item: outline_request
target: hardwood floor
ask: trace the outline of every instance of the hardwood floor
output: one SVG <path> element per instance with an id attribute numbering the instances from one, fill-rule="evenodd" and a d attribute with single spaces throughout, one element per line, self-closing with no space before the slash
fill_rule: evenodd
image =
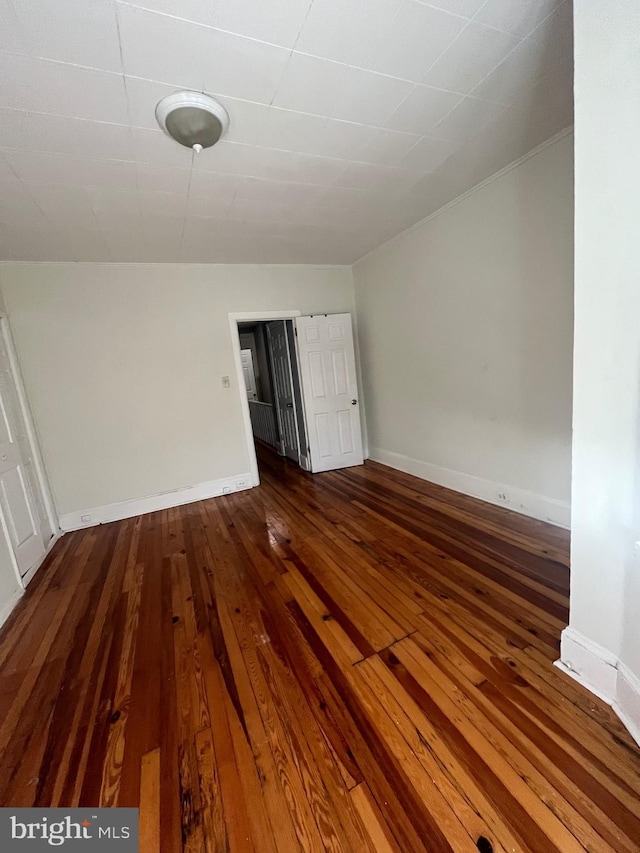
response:
<path id="1" fill-rule="evenodd" d="M 68 534 L 60 541 L 2 633 L 0 644 L 0 804 L 141 806 L 141 851 L 246 851 L 288 853 L 292 851 L 501 851 L 627 853 L 640 850 L 640 750 L 609 709 L 553 667 L 568 607 L 568 535 L 561 530 L 498 509 L 375 464 L 311 477 L 279 458 L 265 455 L 259 489 Z"/>

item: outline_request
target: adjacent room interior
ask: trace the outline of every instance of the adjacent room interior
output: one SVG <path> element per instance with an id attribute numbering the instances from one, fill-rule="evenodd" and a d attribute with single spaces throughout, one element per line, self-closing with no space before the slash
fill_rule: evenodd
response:
<path id="1" fill-rule="evenodd" d="M 0 9 L 0 802 L 3 809 L 111 809 L 138 809 L 130 831 L 144 853 L 344 851 L 454 853 L 633 853 L 640 850 L 640 363 L 637 214 L 640 179 L 640 14 L 636 0 L 264 0 L 194 0 L 180 5 L 158 0 L 5 0 Z M 45 839 L 42 820 L 21 836 Z"/>

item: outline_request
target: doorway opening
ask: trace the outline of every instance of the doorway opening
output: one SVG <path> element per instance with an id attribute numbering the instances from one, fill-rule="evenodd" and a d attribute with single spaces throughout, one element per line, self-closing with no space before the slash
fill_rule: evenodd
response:
<path id="1" fill-rule="evenodd" d="M 268 448 L 298 465 L 305 470 L 309 470 L 308 449 L 300 377 L 296 355 L 295 332 L 292 319 L 278 319 L 266 321 L 250 321 L 238 323 L 241 363 L 253 437 L 258 459 L 268 457 Z"/>
<path id="2" fill-rule="evenodd" d="M 322 314 L 302 316 L 299 311 L 229 314 L 237 377 L 253 485 L 260 484 L 256 446 L 265 447 L 313 474 L 363 464 L 363 445 L 351 314 Z"/>

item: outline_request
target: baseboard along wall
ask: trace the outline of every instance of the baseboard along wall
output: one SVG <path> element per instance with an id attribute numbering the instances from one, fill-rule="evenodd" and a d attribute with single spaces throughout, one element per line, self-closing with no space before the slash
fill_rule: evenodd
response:
<path id="1" fill-rule="evenodd" d="M 374 447 L 369 447 L 369 458 L 388 466 L 428 481 L 502 507 L 555 525 L 566 529 L 570 528 L 570 503 L 506 485 L 435 465 L 400 454 Z"/>
<path id="2" fill-rule="evenodd" d="M 242 473 L 234 476 L 215 480 L 159 494 L 117 502 L 101 506 L 78 510 L 60 515 L 59 522 L 61 530 L 70 531 L 128 518 L 147 513 L 165 509 L 252 488 L 254 484 L 252 474 Z"/>
<path id="3" fill-rule="evenodd" d="M 9 598 L 0 610 L 0 629 L 4 623 L 5 623 L 24 594 L 24 589 L 19 589 Z"/>
<path id="4" fill-rule="evenodd" d="M 611 706 L 635 740 L 640 744 L 640 679 L 620 660 L 608 650 L 569 626 L 563 632 L 561 640 L 561 657 L 555 664 L 559 669 Z"/>
<path id="5" fill-rule="evenodd" d="M 640 678 L 626 666 L 623 662 L 619 662 L 616 686 L 616 695 L 613 703 L 613 708 L 634 739 L 640 744 Z"/>

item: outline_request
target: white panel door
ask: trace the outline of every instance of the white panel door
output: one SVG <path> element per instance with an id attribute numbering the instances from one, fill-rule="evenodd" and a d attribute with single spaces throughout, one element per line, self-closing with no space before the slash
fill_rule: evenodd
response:
<path id="1" fill-rule="evenodd" d="M 43 532 L 48 523 L 35 471 L 9 360 L 4 343 L 0 335 L 0 505 L 20 573 L 22 577 L 41 560 L 45 552 L 45 540 Z"/>
<path id="2" fill-rule="evenodd" d="M 299 445 L 297 419 L 294 402 L 291 363 L 291 356 L 286 332 L 285 321 L 280 320 L 270 322 L 266 325 L 273 380 L 274 404 L 280 435 L 280 442 L 282 454 L 299 463 Z"/>
<path id="3" fill-rule="evenodd" d="M 241 349 L 241 361 L 245 384 L 248 400 L 257 400 L 257 390 L 254 365 L 253 362 L 253 355 L 251 349 Z"/>
<path id="4" fill-rule="evenodd" d="M 351 317 L 349 313 L 332 315 L 318 315 L 296 318 L 297 341 L 312 473 L 363 464 L 363 455 Z"/>

